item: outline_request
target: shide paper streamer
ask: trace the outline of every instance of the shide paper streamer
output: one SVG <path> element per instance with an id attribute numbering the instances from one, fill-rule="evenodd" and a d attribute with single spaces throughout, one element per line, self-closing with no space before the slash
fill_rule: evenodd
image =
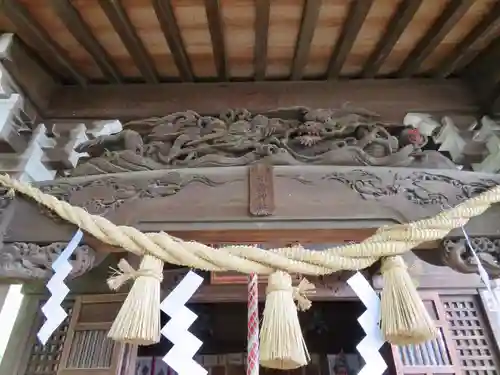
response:
<path id="1" fill-rule="evenodd" d="M 497 295 L 491 286 L 491 281 L 486 270 L 484 268 L 473 246 L 469 236 L 466 231 L 462 225 L 461 229 L 464 235 L 467 244 L 470 250 L 477 265 L 478 271 L 481 281 L 486 285 L 487 291 L 490 296 L 492 300 L 492 310 L 497 320 L 498 324 L 500 324 L 500 303 L 499 299 Z"/>
<path id="2" fill-rule="evenodd" d="M 61 305 L 68 294 L 70 290 L 65 284 L 64 281 L 71 271 L 72 267 L 68 260 L 76 249 L 83 237 L 83 232 L 79 229 L 73 237 L 64 250 L 54 262 L 51 267 L 54 271 L 54 275 L 50 279 L 47 284 L 47 288 L 52 295 L 42 307 L 41 310 L 46 319 L 44 323 L 37 334 L 38 339 L 42 345 L 45 345 L 49 338 L 66 318 L 68 315 Z"/>
<path id="3" fill-rule="evenodd" d="M 186 304 L 203 282 L 203 278 L 190 270 L 189 272 L 161 303 L 160 309 L 170 317 L 170 321 L 161 329 L 161 334 L 171 341 L 173 345 L 172 349 L 163 357 L 163 361 L 180 375 L 206 375 L 207 371 L 192 358 L 202 345 L 202 341 L 197 338 L 191 333 L 188 330 L 197 318 L 195 313 L 185 306 Z"/>
<path id="4" fill-rule="evenodd" d="M 385 341 L 384 340 L 379 326 L 380 314 L 380 300 L 375 291 L 363 275 L 359 271 L 346 281 L 365 306 L 367 310 L 357 319 L 360 325 L 367 334 L 357 346 L 357 350 L 365 362 L 365 366 L 360 371 L 357 375 L 382 375 L 386 369 L 387 365 L 384 359 L 379 352 Z"/>

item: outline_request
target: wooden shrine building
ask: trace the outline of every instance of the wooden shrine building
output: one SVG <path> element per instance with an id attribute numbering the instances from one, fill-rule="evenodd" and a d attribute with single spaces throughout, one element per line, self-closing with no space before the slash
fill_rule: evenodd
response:
<path id="1" fill-rule="evenodd" d="M 301 245 L 316 250 L 366 238 L 382 226 L 430 217 L 500 183 L 500 1 L 491 0 L 6 0 L 0 0 L 0 58 L 4 91 L 0 105 L 0 171 L 33 183 L 47 193 L 123 225 L 133 226 L 144 232 L 165 231 L 179 238 L 217 245 L 247 243 L 268 247 Z M 37 343 L 35 335 L 43 320 L 39 307 L 48 298 L 44 283 L 51 275 L 50 266 L 75 232 L 75 228 L 25 198 L 12 196 L 3 188 L 0 199 L 0 279 L 6 283 L 24 283 L 24 300 L 0 368 L 0 375 L 171 375 L 156 361 L 168 351 L 168 342 L 140 348 L 110 342 L 105 336 L 126 294 L 112 293 L 105 284 L 109 271 L 124 254 L 88 235 L 72 257 L 71 292 L 64 304 L 70 315 L 45 347 Z M 396 348 L 387 344 L 382 351 L 389 366 L 388 374 L 500 374 L 500 326 L 461 230 L 454 230 L 443 241 L 427 242 L 404 257 L 441 334 L 432 343 Z M 313 279 L 317 289 L 312 309 L 300 317 L 312 356 L 311 365 L 287 374 L 320 375 L 356 374 L 361 364 L 355 348 L 364 335 L 356 321 L 364 308 L 344 281 L 353 273 L 341 272 Z M 246 278 L 234 273 L 202 273 L 206 280 L 191 306 L 200 315 L 192 330 L 205 342 L 197 358 L 212 375 L 243 375 L 246 331 Z M 465 226 L 484 267 L 493 279 L 500 277 L 500 209 L 498 204 Z M 166 266 L 162 286 L 164 295 L 186 273 L 186 269 Z M 362 270 L 376 289 L 382 288 L 377 266 Z"/>

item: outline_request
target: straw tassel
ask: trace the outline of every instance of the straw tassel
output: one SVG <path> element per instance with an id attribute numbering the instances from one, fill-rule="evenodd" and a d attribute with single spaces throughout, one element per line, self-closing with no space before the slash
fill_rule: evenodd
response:
<path id="1" fill-rule="evenodd" d="M 381 295 L 381 328 L 386 340 L 392 344 L 402 346 L 412 344 L 418 344 L 435 338 L 437 334 L 437 330 L 434 323 L 417 291 L 412 279 L 409 274 L 403 259 L 399 256 L 385 258 L 382 262 L 381 272 L 384 280 L 384 286 Z"/>
<path id="2" fill-rule="evenodd" d="M 260 363 L 263 367 L 286 370 L 298 368 L 307 364 L 310 358 L 302 333 L 298 317 L 297 310 L 305 311 L 311 307 L 311 302 L 306 295 L 314 292 L 314 286 L 304 278 L 296 288 L 292 287 L 292 280 L 289 274 L 281 271 L 277 271 L 269 276 L 265 306 L 260 336 Z M 297 300 L 297 306 L 293 301 Z"/>
<path id="3" fill-rule="evenodd" d="M 145 255 L 142 260 L 138 270 L 134 270 L 125 259 L 121 259 L 118 265 L 118 270 L 107 281 L 109 287 L 114 290 L 118 289 L 125 283 L 130 280 L 135 280 L 133 285 L 114 322 L 108 334 L 108 337 L 117 341 L 139 345 L 150 345 L 160 341 L 160 287 L 163 277 L 163 261 L 155 257 L 149 255 Z"/>

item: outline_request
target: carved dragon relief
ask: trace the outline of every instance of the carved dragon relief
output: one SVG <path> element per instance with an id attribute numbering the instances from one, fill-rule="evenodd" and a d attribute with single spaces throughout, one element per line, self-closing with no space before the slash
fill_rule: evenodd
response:
<path id="1" fill-rule="evenodd" d="M 212 187 L 219 186 L 236 180 L 215 181 L 203 175 L 198 175 L 182 176 L 176 172 L 170 172 L 160 177 L 144 180 L 139 180 L 127 181 L 115 177 L 107 176 L 103 178 L 75 183 L 59 182 L 54 184 L 40 186 L 40 189 L 44 192 L 52 195 L 63 201 L 70 201 L 72 196 L 75 192 L 94 187 L 108 188 L 112 191 L 112 195 L 108 199 L 94 197 L 78 204 L 89 212 L 95 214 L 106 214 L 107 212 L 118 208 L 126 202 L 141 199 L 148 199 L 164 197 L 174 195 L 180 191 L 185 187 L 193 183 L 200 183 Z"/>
<path id="2" fill-rule="evenodd" d="M 32 279 L 48 279 L 52 274 L 51 265 L 66 247 L 67 243 L 59 242 L 44 246 L 32 243 L 15 242 L 4 244 L 0 252 L 0 278 L 23 280 Z M 93 249 L 86 245 L 82 245 L 77 247 L 70 260 L 73 267 L 69 277 L 72 278 L 78 277 L 91 269 L 96 265 L 96 253 Z"/>
<path id="3" fill-rule="evenodd" d="M 463 238 L 455 238 L 453 239 L 445 239 L 441 244 L 441 248 L 442 262 L 451 268 L 461 273 L 478 273 L 477 264 L 473 256 L 465 239 Z M 492 278 L 496 278 L 500 277 L 500 238 L 493 239 L 485 237 L 472 237 L 471 242 L 480 261 L 487 272 Z"/>
<path id="4" fill-rule="evenodd" d="M 176 113 L 163 117 L 130 122 L 124 125 L 124 131 L 113 135 L 102 136 L 78 145 L 75 150 L 82 153 L 87 152 L 90 157 L 71 172 L 71 176 L 81 176 L 122 172 L 191 167 L 212 167 L 249 165 L 263 159 L 274 165 L 334 165 L 357 166 L 385 166 L 456 169 L 455 164 L 437 151 L 426 150 L 427 137 L 413 132 L 410 128 L 398 129 L 398 135 L 392 135 L 378 119 L 376 114 L 363 110 L 343 108 L 336 110 L 313 110 L 303 109 L 298 119 L 271 118 L 261 115 L 254 115 L 245 110 L 229 110 L 218 117 L 202 116 L 192 111 Z"/>
<path id="5" fill-rule="evenodd" d="M 334 172 L 323 177 L 324 180 L 330 180 L 339 182 L 349 187 L 358 194 L 363 199 L 379 199 L 385 197 L 392 197 L 401 196 L 406 200 L 414 204 L 425 206 L 434 205 L 441 206 L 449 204 L 456 204 L 482 193 L 499 184 L 497 180 L 481 178 L 474 181 L 466 181 L 441 173 L 418 172 L 402 173 L 395 172 L 392 178 L 383 178 L 378 174 L 362 169 L 356 169 L 349 172 Z"/>

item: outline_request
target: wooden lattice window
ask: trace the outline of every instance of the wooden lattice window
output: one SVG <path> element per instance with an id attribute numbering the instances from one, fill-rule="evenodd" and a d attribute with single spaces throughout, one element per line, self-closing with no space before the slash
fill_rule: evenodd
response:
<path id="1" fill-rule="evenodd" d="M 446 317 L 450 327 L 451 334 L 455 344 L 463 373 L 465 375 L 500 375 L 500 365 L 498 358 L 497 348 L 494 343 L 488 322 L 485 320 L 478 295 L 459 295 L 442 297 Z"/>
<path id="2" fill-rule="evenodd" d="M 393 351 L 396 369 L 398 374 L 405 375 L 411 374 L 418 375 L 432 375 L 436 374 L 447 375 L 461 375 L 460 365 L 457 354 L 446 317 L 445 311 L 437 293 L 420 293 L 428 312 L 433 318 L 438 329 L 438 336 L 434 339 L 419 345 L 410 345 L 398 347 L 393 346 Z"/>
<path id="3" fill-rule="evenodd" d="M 125 295 L 96 295 L 94 296 L 81 296 L 76 298 L 63 350 L 57 375 L 123 375 L 129 372 L 127 367 L 131 368 L 135 367 L 135 363 L 122 364 L 127 350 L 125 345 L 113 341 L 107 338 L 107 334 L 124 300 Z M 129 347 L 127 356 L 131 356 L 134 349 Z"/>
<path id="4" fill-rule="evenodd" d="M 66 319 L 49 339 L 46 345 L 41 345 L 34 335 L 33 336 L 34 341 L 29 358 L 28 359 L 25 375 L 57 375 L 58 367 L 61 357 L 65 340 L 69 325 L 69 319 Z M 62 305 L 71 317 L 71 315 L 73 308 L 73 301 L 69 300 L 65 300 Z M 40 323 L 35 326 L 37 332 L 40 328 L 44 319 L 40 319 Z"/>

